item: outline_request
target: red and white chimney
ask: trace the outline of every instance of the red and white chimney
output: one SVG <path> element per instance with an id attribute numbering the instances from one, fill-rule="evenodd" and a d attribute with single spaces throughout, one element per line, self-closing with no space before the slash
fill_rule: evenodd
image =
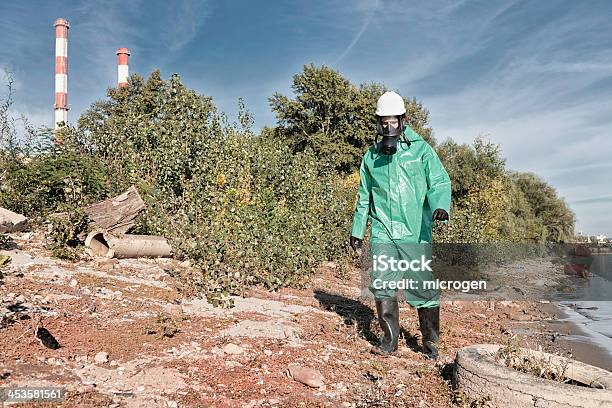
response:
<path id="1" fill-rule="evenodd" d="M 67 48 L 69 24 L 64 18 L 58 18 L 55 22 L 56 50 L 55 51 L 55 103 L 54 107 L 55 111 L 55 129 L 59 128 L 58 124 L 62 122 L 67 123 L 68 119 L 67 84 L 68 63 L 67 56 Z"/>
<path id="2" fill-rule="evenodd" d="M 129 52 L 128 48 L 120 48 L 117 50 L 118 62 L 118 66 L 117 70 L 118 74 L 118 88 L 126 87 L 128 84 L 128 79 L 129 73 L 128 62 Z"/>

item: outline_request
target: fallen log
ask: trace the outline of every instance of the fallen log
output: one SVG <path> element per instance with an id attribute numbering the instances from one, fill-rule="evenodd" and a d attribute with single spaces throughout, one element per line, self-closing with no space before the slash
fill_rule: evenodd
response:
<path id="1" fill-rule="evenodd" d="M 98 229 L 117 234 L 122 234 L 127 232 L 135 223 L 135 218 L 141 211 L 145 209 L 145 205 L 136 188 L 132 185 L 127 191 L 117 196 L 86 207 L 84 211 L 87 215 L 90 221 L 89 229 Z"/>
<path id="2" fill-rule="evenodd" d="M 89 254 L 93 256 L 111 258 L 163 257 L 172 257 L 172 250 L 165 237 L 146 235 L 124 234 L 117 234 L 101 230 L 95 230 L 88 234 L 85 240 L 85 245 L 88 249 Z"/>
<path id="3" fill-rule="evenodd" d="M 0 207 L 0 233 L 5 233 L 16 232 L 21 231 L 25 229 L 27 225 L 27 217 L 4 208 Z"/>

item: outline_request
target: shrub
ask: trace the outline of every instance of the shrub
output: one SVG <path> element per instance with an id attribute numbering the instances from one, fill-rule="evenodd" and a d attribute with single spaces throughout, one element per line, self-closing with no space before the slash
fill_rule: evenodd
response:
<path id="1" fill-rule="evenodd" d="M 44 215 L 58 211 L 67 205 L 76 207 L 91 203 L 106 195 L 106 177 L 103 163 L 94 156 L 64 150 L 60 148 L 52 151 L 29 158 L 27 163 L 15 168 L 6 176 L 0 205 L 4 206 L 12 210 L 29 216 Z"/>
<path id="2" fill-rule="evenodd" d="M 353 209 L 354 189 L 347 187 L 331 167 L 309 149 L 298 153 L 273 138 L 255 136 L 251 130 L 252 120 L 241 101 L 239 123 L 230 123 L 224 115 L 218 113 L 209 97 L 199 95 L 183 86 L 177 75 L 165 82 L 155 71 L 147 81 L 134 75 L 126 89 L 109 91 L 109 99 L 95 104 L 79 119 L 79 129 L 72 129 L 67 139 L 77 141 L 82 151 L 93 151 L 108 172 L 110 189 L 115 193 L 135 182 L 148 206 L 138 221 L 138 232 L 165 235 L 181 255 L 192 260 L 201 270 L 201 287 L 211 296 L 242 292 L 248 285 L 261 284 L 271 289 L 286 285 L 304 285 L 320 261 L 343 257 Z"/>

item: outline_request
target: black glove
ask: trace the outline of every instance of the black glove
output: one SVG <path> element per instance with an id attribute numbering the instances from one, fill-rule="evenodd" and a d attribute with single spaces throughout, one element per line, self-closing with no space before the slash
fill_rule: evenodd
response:
<path id="1" fill-rule="evenodd" d="M 449 218 L 448 212 L 443 209 L 438 208 L 438 209 L 435 210 L 433 214 L 433 220 L 443 221 L 447 221 Z"/>
<path id="2" fill-rule="evenodd" d="M 353 250 L 358 251 L 362 246 L 362 239 L 357 238 L 353 236 L 351 236 L 349 242 L 350 246 Z"/>

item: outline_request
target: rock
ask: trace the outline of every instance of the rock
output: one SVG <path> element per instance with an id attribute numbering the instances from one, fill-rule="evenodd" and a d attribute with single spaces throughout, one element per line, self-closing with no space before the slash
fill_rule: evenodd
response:
<path id="1" fill-rule="evenodd" d="M 253 408 L 261 406 L 265 403 L 265 399 L 260 399 L 258 400 L 252 400 L 248 403 L 243 405 L 243 408 Z"/>
<path id="2" fill-rule="evenodd" d="M 15 299 L 16 302 L 21 303 L 25 303 L 26 301 L 26 299 L 24 295 L 18 295 Z"/>
<path id="3" fill-rule="evenodd" d="M 108 353 L 103 351 L 101 351 L 96 354 L 94 358 L 95 363 L 106 363 L 108 360 Z"/>
<path id="4" fill-rule="evenodd" d="M 75 362 L 79 363 L 82 362 L 87 362 L 88 360 L 88 356 L 84 355 L 85 356 L 75 356 Z"/>
<path id="5" fill-rule="evenodd" d="M 230 360 L 226 360 L 228 361 L 225 361 L 225 367 L 226 369 L 230 369 L 243 366 L 240 362 Z"/>
<path id="6" fill-rule="evenodd" d="M 115 258 L 103 258 L 101 259 L 97 259 L 94 264 L 97 269 L 102 270 L 104 271 L 113 269 L 115 265 L 119 264 L 119 260 Z"/>
<path id="7" fill-rule="evenodd" d="M 294 380 L 314 388 L 319 388 L 324 386 L 324 378 L 321 373 L 317 370 L 310 368 L 297 365 L 290 365 L 286 372 L 288 376 Z"/>
<path id="8" fill-rule="evenodd" d="M 0 207 L 0 233 L 13 232 L 21 231 L 26 228 L 27 223 L 27 219 L 25 216 L 16 213 L 4 208 Z"/>
<path id="9" fill-rule="evenodd" d="M 168 408 L 178 408 L 178 403 L 175 401 L 168 401 L 167 404 Z"/>
<path id="10" fill-rule="evenodd" d="M 172 304 L 167 304 L 164 308 L 165 313 L 166 313 L 173 317 L 181 317 L 183 313 L 183 310 L 181 305 L 170 303 Z"/>
<path id="11" fill-rule="evenodd" d="M 229 343 L 222 348 L 222 349 L 224 353 L 229 354 L 236 355 L 241 354 L 244 352 L 244 348 L 241 347 L 232 343 Z"/>
<path id="12" fill-rule="evenodd" d="M 273 352 L 271 350 L 265 349 L 264 348 L 263 353 L 267 356 L 272 356 Z"/>
<path id="13" fill-rule="evenodd" d="M 336 390 L 341 393 L 344 393 L 348 391 L 348 389 L 346 385 L 343 383 L 341 382 L 336 384 Z"/>
<path id="14" fill-rule="evenodd" d="M 273 320 L 264 321 L 248 320 L 242 320 L 219 333 L 223 336 L 229 336 L 230 338 L 239 337 L 244 337 L 257 338 L 261 337 L 265 338 L 288 339 L 297 342 L 299 342 L 300 329 L 285 321 Z"/>
<path id="15" fill-rule="evenodd" d="M 73 279 L 69 282 L 69 286 L 73 288 L 77 287 L 78 283 L 79 282 L 75 279 Z"/>

